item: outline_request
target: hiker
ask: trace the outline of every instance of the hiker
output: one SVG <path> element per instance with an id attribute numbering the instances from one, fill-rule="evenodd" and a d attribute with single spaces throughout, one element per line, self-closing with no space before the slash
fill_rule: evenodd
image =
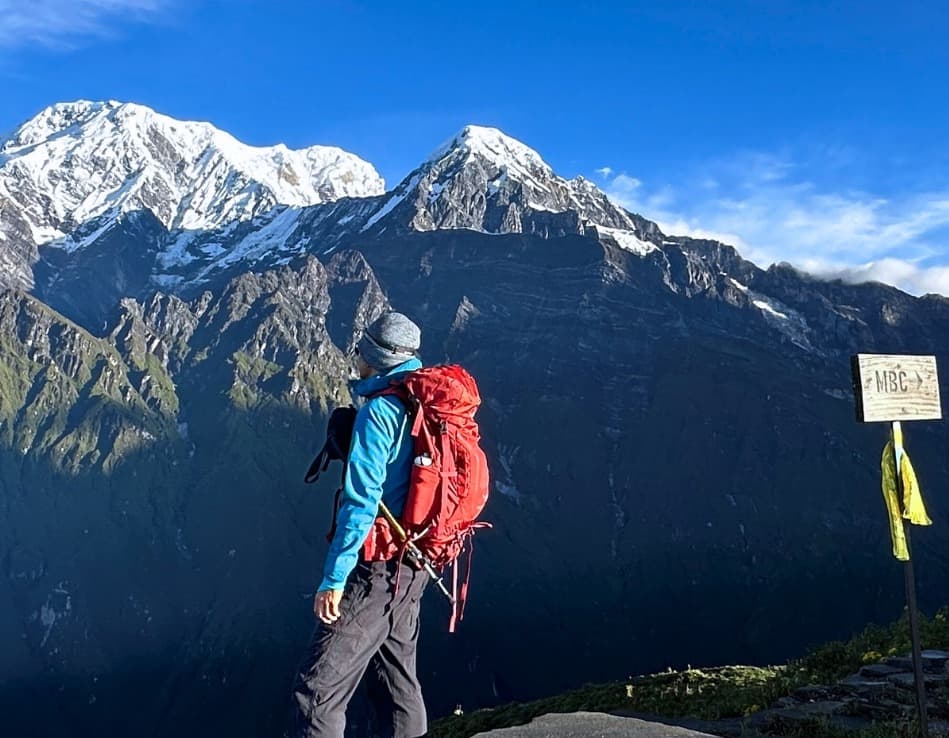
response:
<path id="1" fill-rule="evenodd" d="M 420 346 L 420 328 L 404 315 L 392 311 L 373 321 L 357 344 L 355 360 L 360 379 L 352 385 L 353 395 L 368 398 L 356 415 L 331 540 L 313 610 L 319 621 L 294 683 L 294 738 L 343 738 L 346 708 L 367 668 L 374 682 L 370 697 L 392 738 L 418 738 L 427 732 L 427 717 L 416 669 L 420 601 L 429 577 L 399 556 L 384 561 L 366 560 L 364 543 L 371 539 L 381 501 L 398 518 L 405 505 L 413 462 L 411 427 L 406 409 L 398 397 L 378 394 L 397 380 L 423 366 L 416 353 Z"/>

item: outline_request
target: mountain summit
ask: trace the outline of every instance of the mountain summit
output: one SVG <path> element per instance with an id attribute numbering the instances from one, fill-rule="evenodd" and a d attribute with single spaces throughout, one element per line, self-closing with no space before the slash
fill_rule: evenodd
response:
<path id="1" fill-rule="evenodd" d="M 389 197 L 372 215 L 362 230 L 379 230 L 377 223 L 384 219 L 390 221 L 393 213 L 398 225 L 418 231 L 464 228 L 490 233 L 535 233 L 546 237 L 585 233 L 592 225 L 619 229 L 640 235 L 659 233 L 655 225 L 633 216 L 610 201 L 606 194 L 580 176 L 570 181 L 558 176 L 536 151 L 495 128 L 468 125 L 442 146 L 398 185 Z"/>
<path id="2" fill-rule="evenodd" d="M 33 284 L 27 262 L 36 261 L 35 248 L 49 243 L 71 252 L 98 239 L 122 214 L 147 210 L 167 230 L 207 231 L 253 218 L 280 205 L 305 207 L 348 197 L 365 197 L 383 193 L 384 181 L 370 164 L 336 147 L 317 146 L 294 151 L 281 144 L 264 148 L 250 147 L 207 123 L 179 121 L 137 104 L 82 101 L 51 106 L 17 129 L 0 147 L 0 239 L 20 248 L 20 262 L 13 279 L 23 287 Z M 82 226 L 100 220 L 93 230 Z"/>

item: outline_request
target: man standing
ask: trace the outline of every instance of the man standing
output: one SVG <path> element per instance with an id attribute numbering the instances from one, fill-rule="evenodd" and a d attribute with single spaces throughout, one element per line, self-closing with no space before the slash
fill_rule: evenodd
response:
<path id="1" fill-rule="evenodd" d="M 294 738 L 343 738 L 346 707 L 368 667 L 377 688 L 372 698 L 392 738 L 420 738 L 427 730 L 426 712 L 416 672 L 416 649 L 419 630 L 419 605 L 427 580 L 426 574 L 396 560 L 366 563 L 359 554 L 375 522 L 381 500 L 397 518 L 405 506 L 413 460 L 413 445 L 406 411 L 396 396 L 375 394 L 422 365 L 415 353 L 420 345 L 420 329 L 401 313 L 389 312 L 370 324 L 358 344 L 356 362 L 360 378 L 353 386 L 353 394 L 368 399 L 356 416 L 334 533 L 325 562 L 323 579 L 313 603 L 319 622 L 294 684 Z"/>

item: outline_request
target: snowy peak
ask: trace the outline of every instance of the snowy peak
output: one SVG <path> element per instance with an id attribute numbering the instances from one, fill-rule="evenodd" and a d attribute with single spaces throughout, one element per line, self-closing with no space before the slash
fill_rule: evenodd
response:
<path id="1" fill-rule="evenodd" d="M 70 234 L 79 226 L 98 217 L 137 210 L 149 210 L 169 229 L 207 230 L 254 217 L 278 205 L 304 207 L 350 197 L 367 197 L 384 192 L 384 181 L 370 164 L 338 148 L 318 146 L 294 151 L 285 146 L 251 147 L 207 123 L 179 121 L 137 104 L 81 101 L 51 106 L 15 131 L 0 147 L 0 198 L 8 198 L 23 207 L 35 245 L 61 240 L 66 248 L 82 245 L 70 242 Z"/>
<path id="2" fill-rule="evenodd" d="M 61 103 L 48 107 L 16 130 L 0 146 L 0 154 L 9 155 L 38 144 L 71 128 L 80 126 L 105 109 L 113 110 L 121 105 L 115 101 L 103 102 L 94 102 L 82 100 L 72 103 Z"/>
<path id="3" fill-rule="evenodd" d="M 495 128 L 469 125 L 440 147 L 400 184 L 378 207 L 363 229 L 379 232 L 390 228 L 423 231 L 458 228 L 471 229 L 487 233 L 532 233 L 548 237 L 588 232 L 593 225 L 631 232 L 649 238 L 656 227 L 613 204 L 603 192 L 581 177 L 571 180 L 560 178 L 535 150 Z"/>
<path id="4" fill-rule="evenodd" d="M 553 170 L 535 150 L 495 128 L 472 125 L 468 125 L 450 140 L 441 146 L 427 159 L 426 163 L 435 166 L 451 163 L 469 164 L 476 157 L 491 163 L 498 168 L 503 168 L 513 175 L 518 175 L 525 178 L 538 177 L 554 177 Z"/>
<path id="5" fill-rule="evenodd" d="M 444 229 L 469 229 L 489 234 L 526 233 L 546 238 L 584 234 L 644 256 L 662 243 L 656 226 L 612 203 L 604 193 L 583 178 L 564 179 L 533 149 L 496 128 L 468 125 L 444 144 L 389 193 L 372 165 L 338 148 L 319 146 L 294 151 L 283 145 L 252 147 L 205 122 L 180 121 L 133 103 L 80 101 L 50 106 L 0 142 L 0 284 L 40 290 L 89 271 L 121 254 L 135 264 L 117 268 L 116 284 L 132 279 L 171 290 L 205 283 L 223 272 L 281 264 L 308 251 L 327 252 L 354 238 Z"/>

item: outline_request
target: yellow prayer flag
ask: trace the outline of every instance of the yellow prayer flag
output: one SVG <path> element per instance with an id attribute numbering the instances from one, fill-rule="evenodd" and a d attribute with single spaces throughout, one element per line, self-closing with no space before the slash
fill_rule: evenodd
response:
<path id="1" fill-rule="evenodd" d="M 914 469 L 906 451 L 902 449 L 900 466 L 903 485 L 903 494 L 902 507 L 899 499 L 894 444 L 892 438 L 884 449 L 881 462 L 882 478 L 882 490 L 888 513 L 894 555 L 898 560 L 905 561 L 910 559 L 902 518 L 915 525 L 928 526 L 933 523 L 928 516 Z M 901 436 L 896 438 L 901 442 Z"/>

